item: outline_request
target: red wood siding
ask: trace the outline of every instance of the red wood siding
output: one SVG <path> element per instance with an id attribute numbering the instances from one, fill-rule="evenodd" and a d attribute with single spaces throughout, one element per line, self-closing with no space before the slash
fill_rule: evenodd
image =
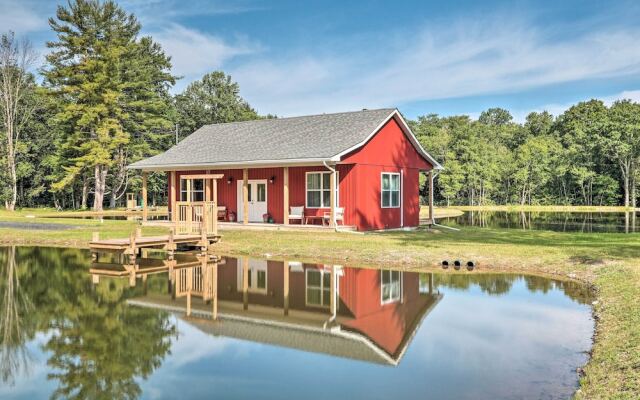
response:
<path id="1" fill-rule="evenodd" d="M 353 217 L 359 230 L 376 230 L 419 226 L 419 170 L 429 170 L 433 167 L 418 153 L 395 119 L 391 119 L 388 123 L 361 148 L 344 157 L 343 162 L 355 164 L 353 177 L 357 182 L 356 194 L 355 199 L 351 200 L 355 213 Z M 382 172 L 393 172 L 402 174 L 402 207 L 396 208 L 382 208 L 381 201 L 381 176 Z M 401 219 L 401 209 L 404 214 Z"/>
<path id="2" fill-rule="evenodd" d="M 344 224 L 356 226 L 358 230 L 375 230 L 419 226 L 419 171 L 433 168 L 415 149 L 395 119 L 391 119 L 361 148 L 347 155 L 337 167 L 339 174 L 339 197 L 337 206 L 345 209 Z M 284 219 L 283 178 L 283 168 L 249 168 L 249 179 L 268 179 L 275 177 L 274 183 L 267 183 L 267 210 L 277 223 L 282 223 Z M 208 172 L 224 175 L 223 179 L 218 181 L 218 204 L 237 214 L 237 183 L 242 180 L 242 169 L 212 170 Z M 289 180 L 290 206 L 304 206 L 306 201 L 306 173 L 310 171 L 329 171 L 323 165 L 309 167 L 289 167 Z M 402 173 L 402 208 L 381 208 L 381 174 L 384 172 Z M 305 208 L 305 215 L 323 216 L 330 208 Z M 183 174 L 204 173 L 208 171 L 177 172 L 177 180 Z M 176 185 L 176 195 L 179 200 L 179 181 Z M 227 183 L 230 176 L 232 180 L 231 184 Z"/>

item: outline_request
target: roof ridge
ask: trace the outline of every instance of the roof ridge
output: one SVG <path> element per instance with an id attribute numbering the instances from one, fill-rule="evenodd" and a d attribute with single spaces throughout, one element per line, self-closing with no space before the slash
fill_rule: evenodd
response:
<path id="1" fill-rule="evenodd" d="M 279 121 L 292 119 L 305 118 L 321 116 L 328 116 L 369 112 L 388 110 L 390 112 L 395 111 L 397 108 L 388 107 L 390 108 L 365 109 L 352 111 L 347 111 L 330 113 L 326 113 L 305 115 L 286 117 L 264 118 L 255 119 L 242 121 L 236 121 L 217 123 L 210 124 L 206 124 L 201 127 L 204 127 L 222 125 L 228 125 L 241 124 L 250 122 L 269 121 L 275 120 Z"/>

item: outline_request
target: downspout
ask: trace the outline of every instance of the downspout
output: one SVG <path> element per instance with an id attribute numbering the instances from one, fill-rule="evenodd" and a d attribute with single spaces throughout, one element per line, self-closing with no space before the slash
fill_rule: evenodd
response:
<path id="1" fill-rule="evenodd" d="M 338 199 L 335 195 L 335 190 L 331 195 L 337 200 L 335 201 L 334 202 L 333 207 L 331 211 L 332 219 L 333 226 L 335 231 L 338 231 L 338 228 L 336 222 L 335 208 L 335 204 Z M 336 188 L 338 187 L 339 183 L 338 184 L 336 177 L 337 179 L 336 169 L 333 168 L 329 166 L 325 160 L 321 161 L 325 167 L 331 171 L 334 176 L 334 180 Z"/>
<path id="2" fill-rule="evenodd" d="M 432 226 L 448 229 L 456 231 L 460 231 L 460 229 L 442 225 L 438 224 L 435 223 L 435 219 L 436 218 L 432 217 Z M 435 178 L 439 175 L 440 171 L 441 170 L 435 170 L 433 174 L 433 180 L 435 183 Z"/>
<path id="3" fill-rule="evenodd" d="M 401 169 L 400 174 L 400 216 L 401 228 L 404 228 L 404 169 Z"/>

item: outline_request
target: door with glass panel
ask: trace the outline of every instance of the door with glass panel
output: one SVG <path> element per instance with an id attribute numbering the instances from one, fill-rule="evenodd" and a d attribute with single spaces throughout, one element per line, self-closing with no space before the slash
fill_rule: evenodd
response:
<path id="1" fill-rule="evenodd" d="M 267 180 L 248 180 L 248 218 L 250 222 L 263 222 L 263 215 L 267 213 Z M 240 179 L 237 184 L 237 209 L 238 221 L 242 221 L 244 216 L 243 199 L 243 183 Z"/>

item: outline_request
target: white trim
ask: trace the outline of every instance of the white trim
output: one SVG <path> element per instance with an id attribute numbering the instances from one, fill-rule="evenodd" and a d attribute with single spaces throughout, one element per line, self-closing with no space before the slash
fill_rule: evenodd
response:
<path id="1" fill-rule="evenodd" d="M 304 190 L 305 200 L 305 208 L 310 209 L 330 209 L 330 205 L 317 207 L 313 207 L 308 205 L 308 198 L 307 194 L 308 188 L 308 174 L 331 174 L 331 171 L 305 171 L 305 186 Z M 339 204 L 339 171 L 336 170 L 336 191 L 335 198 L 336 208 Z M 320 191 L 321 195 L 320 200 L 322 205 L 322 192 L 325 191 L 322 184 L 323 180 L 322 177 L 320 181 L 321 185 L 321 189 L 313 189 L 313 191 Z M 328 190 L 330 191 L 330 187 Z"/>
<path id="2" fill-rule="evenodd" d="M 432 165 L 435 170 L 444 169 L 432 156 L 425 151 L 398 110 L 396 109 L 391 112 L 389 116 L 370 133 L 365 140 L 332 157 L 331 161 L 340 162 L 343 156 L 352 152 L 353 151 L 362 147 L 392 118 L 396 117 L 398 122 L 405 134 L 411 142 L 416 150 Z"/>
<path id="3" fill-rule="evenodd" d="M 382 171 L 380 174 L 380 207 L 384 209 L 391 209 L 402 208 L 402 181 L 401 174 L 397 172 L 388 172 Z M 392 206 L 392 197 L 390 194 L 389 201 L 389 206 L 383 206 L 383 175 L 398 176 L 398 186 L 399 184 L 398 193 L 399 202 L 398 206 Z M 395 191 L 390 189 L 386 191 L 391 193 Z M 391 186 L 391 177 L 389 183 Z"/>
<path id="4" fill-rule="evenodd" d="M 271 160 L 253 160 L 245 161 L 223 162 L 195 164 L 154 164 L 137 167 L 135 163 L 125 168 L 134 170 L 137 169 L 144 171 L 182 171 L 208 169 L 242 169 L 250 166 L 253 168 L 262 168 L 288 166 L 322 166 L 324 161 L 331 161 L 327 158 L 305 158 L 301 159 Z"/>

